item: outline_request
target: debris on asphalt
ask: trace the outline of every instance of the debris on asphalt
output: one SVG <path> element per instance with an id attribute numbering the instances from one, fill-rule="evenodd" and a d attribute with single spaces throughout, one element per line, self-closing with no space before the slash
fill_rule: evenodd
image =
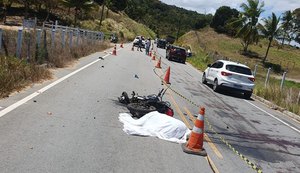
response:
<path id="1" fill-rule="evenodd" d="M 187 139 L 187 135 L 191 132 L 182 121 L 179 120 L 169 116 L 166 116 L 156 111 L 154 111 L 149 113 L 138 119 L 133 119 L 130 114 L 126 113 L 120 113 L 119 116 L 119 121 L 123 123 L 123 131 L 127 134 L 131 135 L 146 136 L 150 136 L 157 137 L 160 139 L 166 140 L 172 142 L 181 143 L 185 143 Z"/>
<path id="2" fill-rule="evenodd" d="M 38 102 L 35 100 L 33 100 L 33 102 Z"/>
<path id="3" fill-rule="evenodd" d="M 139 79 L 138 75 L 136 73 L 134 77 L 138 79 Z"/>
<path id="4" fill-rule="evenodd" d="M 48 115 L 52 115 L 52 112 L 47 112 Z"/>
<path id="5" fill-rule="evenodd" d="M 99 58 L 99 59 L 104 60 L 104 58 L 100 57 Z"/>

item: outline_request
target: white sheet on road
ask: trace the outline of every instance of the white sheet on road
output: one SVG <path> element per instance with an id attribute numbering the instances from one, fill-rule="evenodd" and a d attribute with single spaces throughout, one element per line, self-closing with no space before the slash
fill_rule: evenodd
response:
<path id="1" fill-rule="evenodd" d="M 130 114 L 126 113 L 120 113 L 119 116 L 119 121 L 123 123 L 124 125 L 123 131 L 128 134 L 132 135 L 149 136 L 155 136 L 161 139 L 163 139 L 168 141 L 180 143 L 184 143 L 186 142 L 186 138 L 190 131 L 183 122 L 172 117 L 160 113 L 156 111 L 148 113 L 139 119 L 133 119 Z"/>

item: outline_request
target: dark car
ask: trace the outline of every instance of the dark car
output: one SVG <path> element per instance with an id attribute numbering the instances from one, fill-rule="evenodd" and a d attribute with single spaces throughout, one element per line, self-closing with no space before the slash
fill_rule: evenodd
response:
<path id="1" fill-rule="evenodd" d="M 169 60 L 175 60 L 182 63 L 185 63 L 187 55 L 185 48 L 183 48 L 178 46 L 170 45 L 167 47 L 166 54 L 166 58 Z"/>
<path id="2" fill-rule="evenodd" d="M 167 41 L 164 39 L 159 39 L 157 42 L 157 46 L 158 48 L 162 48 L 165 49 L 167 44 Z"/>

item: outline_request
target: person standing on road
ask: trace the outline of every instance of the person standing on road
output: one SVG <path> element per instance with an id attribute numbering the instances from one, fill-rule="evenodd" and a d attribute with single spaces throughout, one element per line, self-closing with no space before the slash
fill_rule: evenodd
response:
<path id="1" fill-rule="evenodd" d="M 151 41 L 149 37 L 146 41 L 145 46 L 146 51 L 146 55 L 149 55 L 149 51 L 151 46 Z"/>
<path id="2" fill-rule="evenodd" d="M 138 51 L 139 49 L 142 53 L 142 36 L 139 37 L 138 46 Z"/>

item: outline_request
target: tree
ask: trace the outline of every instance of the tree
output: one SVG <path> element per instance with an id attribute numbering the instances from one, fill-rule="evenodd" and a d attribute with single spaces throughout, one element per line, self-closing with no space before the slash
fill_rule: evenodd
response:
<path id="1" fill-rule="evenodd" d="M 3 22 L 6 23 L 6 18 L 8 9 L 10 8 L 13 2 L 13 0 L 2 0 L 0 1 L 3 6 Z"/>
<path id="2" fill-rule="evenodd" d="M 296 42 L 300 44 L 300 8 L 298 8 L 294 10 L 293 13 L 293 21 L 294 25 L 293 30 L 293 34 L 294 38 L 293 38 Z"/>
<path id="3" fill-rule="evenodd" d="M 111 10 L 115 12 L 119 11 L 123 11 L 127 6 L 127 0 L 110 0 L 110 4 L 111 3 L 109 7 L 110 9 Z"/>
<path id="4" fill-rule="evenodd" d="M 29 10 L 31 5 L 35 3 L 35 0 L 18 0 L 16 1 L 24 5 L 25 10 L 24 17 L 25 19 L 28 18 L 29 14 Z"/>
<path id="5" fill-rule="evenodd" d="M 46 21 L 47 21 L 49 17 L 50 13 L 52 13 L 52 10 L 55 9 L 55 6 L 56 8 L 59 0 L 41 0 L 41 3 L 44 5 L 47 12 L 47 15 L 45 19 L 43 20 Z"/>
<path id="6" fill-rule="evenodd" d="M 293 27 L 293 16 L 291 12 L 292 11 L 287 11 L 283 14 L 282 21 L 282 45 L 283 45 L 286 38 L 289 39 L 290 39 L 290 36 L 289 36 L 292 31 Z"/>
<path id="7" fill-rule="evenodd" d="M 77 20 L 78 16 L 82 11 L 86 11 L 90 10 L 93 6 L 94 5 L 92 0 L 62 0 L 63 5 L 68 8 L 74 8 L 75 11 L 74 16 L 74 25 L 76 26 L 77 24 Z"/>
<path id="8" fill-rule="evenodd" d="M 238 31 L 236 35 L 236 36 L 241 38 L 242 40 L 242 44 L 244 52 L 248 52 L 248 46 L 253 43 L 255 42 L 257 43 L 259 39 L 258 26 L 258 22 L 260 14 L 263 12 L 264 2 L 260 3 L 259 0 L 247 0 L 248 4 L 244 3 L 243 2 L 240 6 L 243 11 L 240 14 L 239 18 L 233 21 L 233 22 L 229 24 L 234 27 L 238 27 Z"/>
<path id="9" fill-rule="evenodd" d="M 268 18 L 263 20 L 265 24 L 264 25 L 259 24 L 259 28 L 262 33 L 266 39 L 267 38 L 269 41 L 269 42 L 265 56 L 262 62 L 264 63 L 267 57 L 269 50 L 270 47 L 274 37 L 276 37 L 278 34 L 280 29 L 279 25 L 280 19 L 280 17 L 276 18 L 278 17 L 273 13 L 272 12 L 272 17 L 268 17 Z"/>
<path id="10" fill-rule="evenodd" d="M 215 29 L 215 31 L 219 32 L 220 33 L 228 33 L 227 30 L 226 25 L 227 21 L 231 20 L 233 18 L 237 18 L 239 14 L 239 12 L 235 9 L 231 9 L 231 8 L 227 6 L 223 6 L 219 8 L 218 8 L 214 16 L 210 25 L 211 27 Z"/>
<path id="11" fill-rule="evenodd" d="M 102 5 L 102 11 L 101 9 L 100 20 L 99 27 L 100 29 L 102 24 L 104 12 L 105 2 L 105 0 L 95 0 L 93 1 L 99 5 Z"/>

